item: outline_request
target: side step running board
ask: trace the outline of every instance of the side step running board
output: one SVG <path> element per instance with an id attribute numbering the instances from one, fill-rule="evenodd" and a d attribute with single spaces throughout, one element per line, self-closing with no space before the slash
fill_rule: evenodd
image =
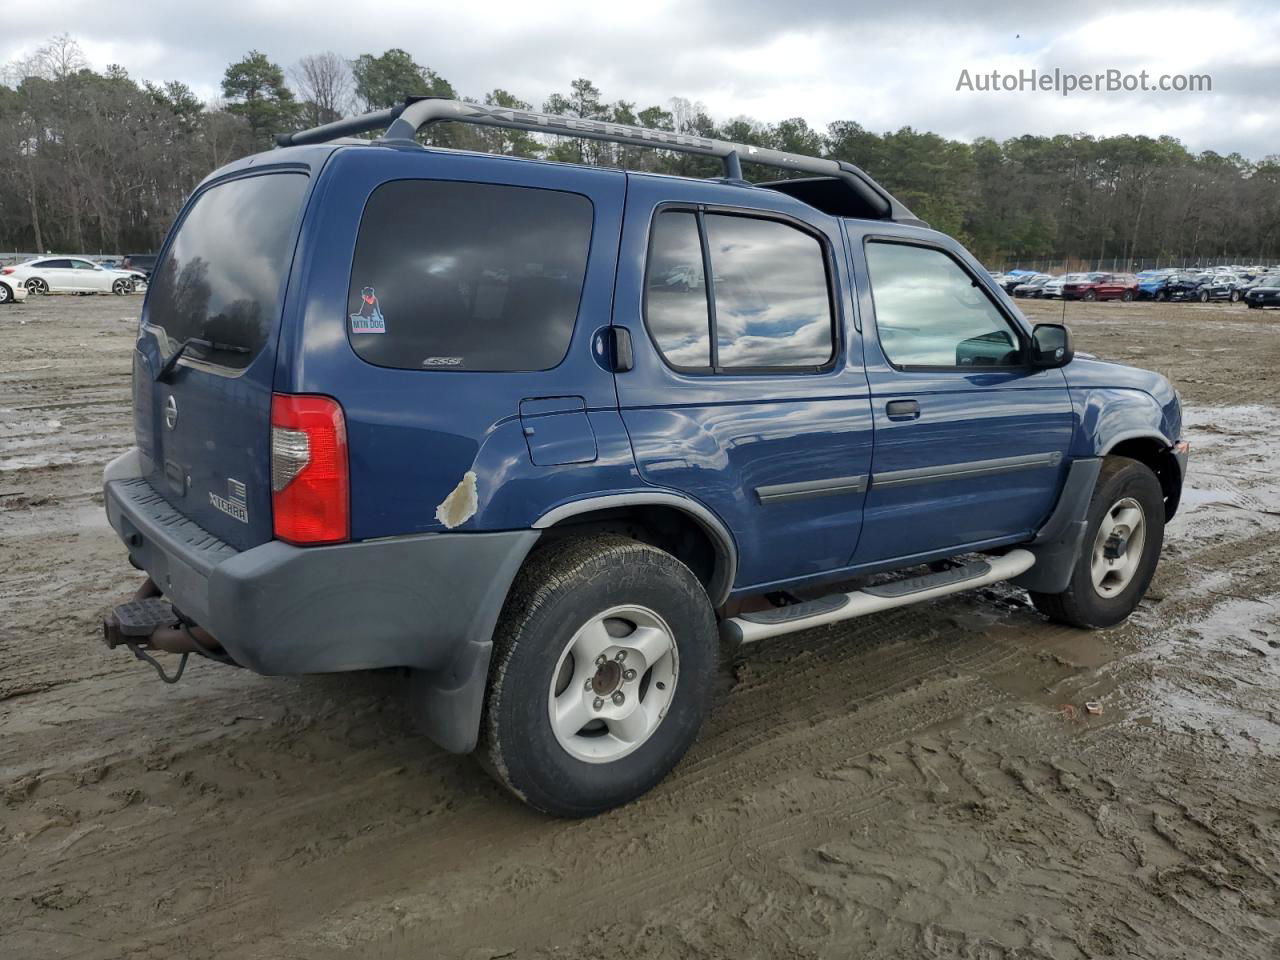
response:
<path id="1" fill-rule="evenodd" d="M 1036 557 L 1028 550 L 1015 549 L 1000 557 L 993 557 L 936 573 L 887 582 L 848 593 L 831 595 L 803 603 L 759 612 L 748 613 L 721 622 L 721 634 L 726 640 L 747 643 L 828 624 L 972 589 L 1019 576 L 1033 566 Z"/>

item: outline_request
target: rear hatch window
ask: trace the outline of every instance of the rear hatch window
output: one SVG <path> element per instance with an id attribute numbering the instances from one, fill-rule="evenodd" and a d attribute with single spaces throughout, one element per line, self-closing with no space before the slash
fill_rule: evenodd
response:
<path id="1" fill-rule="evenodd" d="M 238 549 L 247 549 L 272 538 L 270 487 L 270 412 L 278 328 L 301 215 L 309 184 L 308 176 L 291 172 L 277 172 L 222 182 L 197 195 L 178 226 L 157 267 L 144 309 L 142 345 L 135 364 L 134 389 L 136 432 L 140 446 L 153 466 L 148 480 L 174 507 L 209 532 Z M 157 381 L 156 374 L 184 343 L 188 345 L 168 377 Z M 156 357 L 147 342 L 154 336 Z"/>
<path id="2" fill-rule="evenodd" d="M 586 270 L 593 215 L 591 202 L 582 195 L 545 189 L 451 181 L 405 180 L 383 184 L 370 196 L 359 231 L 350 284 L 347 326 L 354 351 L 368 362 L 386 367 L 465 371 L 535 371 L 557 367 L 567 352 L 578 310 Z"/>
<path id="3" fill-rule="evenodd" d="M 307 189 L 308 178 L 300 173 L 253 177 L 227 182 L 209 189 L 196 200 L 152 278 L 147 310 L 149 327 L 163 332 L 161 351 L 166 356 L 186 340 L 193 340 L 185 356 L 232 369 L 243 369 L 261 353 L 279 319 L 283 286 L 292 257 L 297 215 Z"/>

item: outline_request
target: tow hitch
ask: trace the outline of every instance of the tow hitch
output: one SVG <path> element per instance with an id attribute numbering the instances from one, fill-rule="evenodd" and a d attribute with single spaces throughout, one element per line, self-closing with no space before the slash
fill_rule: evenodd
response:
<path id="1" fill-rule="evenodd" d="M 115 607 L 103 622 L 103 640 L 110 649 L 124 644 L 140 660 L 150 664 L 165 683 L 176 683 L 182 676 L 189 657 L 193 653 L 224 663 L 232 663 L 215 639 L 206 631 L 188 620 L 159 594 L 152 580 L 148 580 L 132 600 Z M 178 666 L 171 676 L 149 650 L 157 650 L 181 655 Z"/>

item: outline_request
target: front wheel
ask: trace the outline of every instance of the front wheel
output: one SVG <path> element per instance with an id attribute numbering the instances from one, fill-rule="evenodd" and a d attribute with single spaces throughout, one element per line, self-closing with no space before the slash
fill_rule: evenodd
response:
<path id="1" fill-rule="evenodd" d="M 637 798 L 661 781 L 692 745 L 708 709 L 719 656 L 715 617 L 702 584 L 682 562 L 655 547 L 619 536 L 604 535 L 555 542 L 533 554 L 516 580 L 496 630 L 482 732 L 482 762 L 514 794 L 540 811 L 563 817 L 590 816 Z"/>
<path id="2" fill-rule="evenodd" d="M 1134 300 L 1134 292 L 1131 290 L 1125 290 L 1120 298 L 1125 302 L 1130 302 Z"/>
<path id="3" fill-rule="evenodd" d="M 1230 293 L 1229 298 L 1230 302 L 1234 303 L 1238 302 L 1241 298 L 1239 291 L 1233 289 Z"/>
<path id="4" fill-rule="evenodd" d="M 1082 299 L 1088 302 L 1092 302 L 1097 300 L 1097 294 L 1094 290 L 1089 290 L 1084 294 Z"/>
<path id="5" fill-rule="evenodd" d="M 1201 290 L 1198 295 L 1198 299 L 1200 303 L 1207 303 L 1210 299 L 1210 295 L 1208 291 Z"/>
<path id="6" fill-rule="evenodd" d="M 1143 598 L 1154 575 L 1163 543 L 1165 517 L 1163 492 L 1156 476 L 1146 465 L 1125 457 L 1111 456 L 1103 463 L 1090 504 L 1086 532 L 1067 590 L 1056 594 L 1030 592 L 1035 607 L 1052 620 L 1078 627 L 1091 628 L 1112 626 L 1125 620 Z"/>
<path id="7" fill-rule="evenodd" d="M 13 295 L 8 286 L 0 282 L 0 304 L 5 304 L 13 299 Z"/>
<path id="8" fill-rule="evenodd" d="M 121 296 L 131 293 L 133 289 L 133 285 L 131 281 L 122 278 L 114 280 L 112 286 L 112 293 L 116 295 Z"/>

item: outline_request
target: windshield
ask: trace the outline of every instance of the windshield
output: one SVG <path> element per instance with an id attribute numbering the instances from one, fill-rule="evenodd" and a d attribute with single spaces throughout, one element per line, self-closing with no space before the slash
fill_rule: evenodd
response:
<path id="1" fill-rule="evenodd" d="M 196 338 L 196 354 L 220 365 L 237 369 L 247 366 L 265 345 L 279 317 L 284 285 L 291 262 L 298 216 L 308 183 L 304 174 L 284 173 L 238 179 L 212 187 L 197 198 L 153 274 L 151 294 L 147 304 L 147 324 L 165 332 L 164 352 L 170 357 L 183 341 Z"/>

